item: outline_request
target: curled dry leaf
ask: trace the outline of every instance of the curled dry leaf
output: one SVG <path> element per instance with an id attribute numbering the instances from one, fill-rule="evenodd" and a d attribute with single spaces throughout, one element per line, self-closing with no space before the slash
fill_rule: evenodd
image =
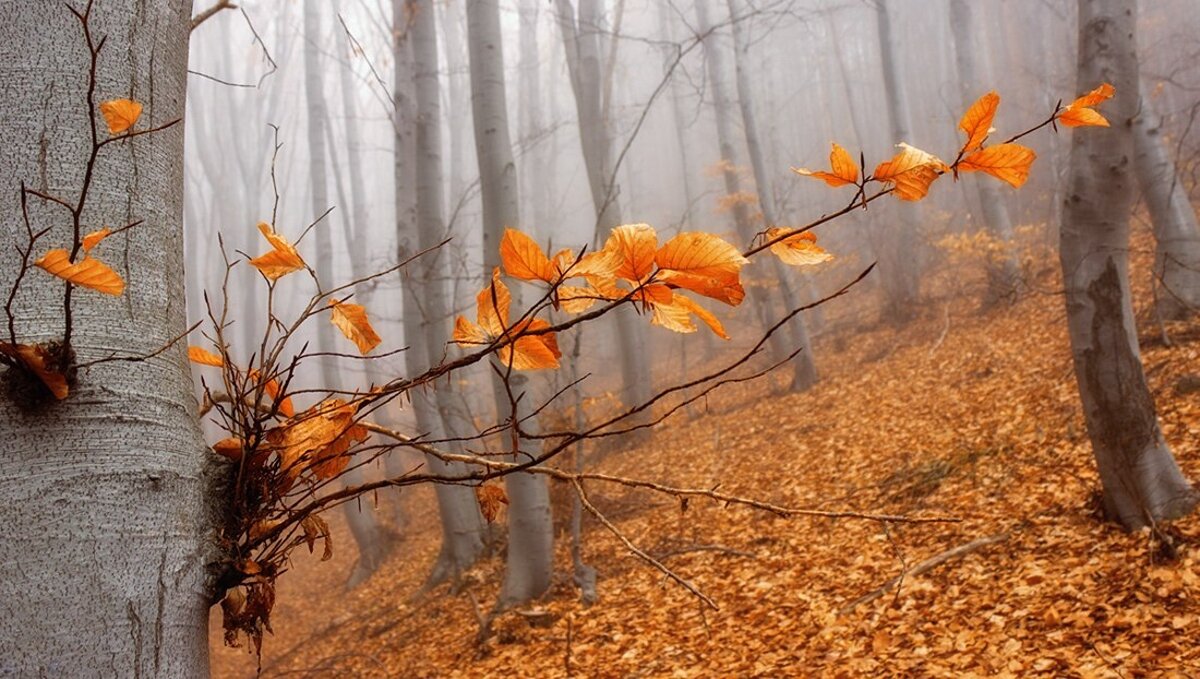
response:
<path id="1" fill-rule="evenodd" d="M 118 296 L 123 293 L 125 286 L 123 279 L 114 271 L 105 264 L 87 255 L 78 262 L 72 263 L 66 250 L 55 249 L 48 252 L 35 262 L 38 267 L 72 284 L 106 294 Z"/>
<path id="2" fill-rule="evenodd" d="M 142 104 L 136 101 L 128 99 L 115 99 L 99 103 L 99 109 L 107 124 L 110 134 L 116 135 L 126 132 L 136 124 L 143 110 Z"/>
<path id="3" fill-rule="evenodd" d="M 739 305 L 746 295 L 740 281 L 740 269 L 749 262 L 737 248 L 715 235 L 699 232 L 683 232 L 672 238 L 655 254 L 654 260 L 659 268 L 657 279 L 672 286 L 686 289 L 734 306 Z"/>
<path id="4" fill-rule="evenodd" d="M 69 389 L 67 379 L 62 373 L 51 367 L 52 359 L 51 353 L 42 345 L 13 344 L 0 342 L 0 352 L 21 364 L 41 381 L 54 396 L 58 400 L 63 400 L 69 395 Z"/>
<path id="5" fill-rule="evenodd" d="M 269 281 L 274 281 L 283 276 L 304 268 L 305 262 L 292 244 L 274 231 L 270 225 L 261 222 L 256 226 L 272 246 L 273 250 L 250 260 L 250 264 L 259 270 Z"/>
<path id="6" fill-rule="evenodd" d="M 370 323 L 364 307 L 360 305 L 337 301 L 330 299 L 329 304 L 332 308 L 331 323 L 335 326 L 349 339 L 354 342 L 361 354 L 366 355 L 381 342 L 381 338 L 377 335 Z"/>
<path id="7" fill-rule="evenodd" d="M 907 201 L 916 201 L 925 197 L 933 181 L 950 168 L 936 156 L 902 142 L 898 147 L 902 149 L 893 158 L 878 165 L 873 174 L 873 179 L 893 185 L 893 195 Z"/>
<path id="8" fill-rule="evenodd" d="M 113 232 L 108 226 L 101 229 L 90 233 L 84 236 L 81 241 L 81 246 L 85 253 L 89 253 L 95 247 L 108 236 Z"/>
<path id="9" fill-rule="evenodd" d="M 1104 117 L 1092 108 L 1115 95 L 1115 89 L 1110 83 L 1103 83 L 1092 91 L 1078 98 L 1060 112 L 1057 118 L 1058 123 L 1068 127 L 1094 126 L 1109 127 L 1109 122 Z"/>
<path id="10" fill-rule="evenodd" d="M 838 187 L 849 184 L 856 184 L 858 179 L 858 166 L 848 152 L 834 141 L 830 155 L 831 172 L 815 171 L 804 168 L 792 168 L 792 171 L 799 175 L 811 177 L 825 181 L 830 187 Z"/>
<path id="11" fill-rule="evenodd" d="M 203 348 L 198 346 L 193 345 L 188 347 L 188 357 L 190 361 L 198 364 L 216 367 L 223 367 L 224 363 L 222 357 Z"/>
<path id="12" fill-rule="evenodd" d="M 961 159 L 957 167 L 958 171 L 981 171 L 993 176 L 1017 188 L 1021 187 L 1027 180 L 1032 164 L 1036 158 L 1036 153 L 1027 147 L 1014 143 L 1005 143 L 987 147 L 968 155 Z"/>
<path id="13" fill-rule="evenodd" d="M 311 514 L 301 520 L 301 527 L 304 533 L 304 538 L 310 552 L 313 552 L 317 538 L 323 539 L 324 549 L 321 560 L 326 561 L 333 556 L 332 538 L 328 524 L 319 516 Z"/>
<path id="14" fill-rule="evenodd" d="M 476 487 L 475 491 L 482 515 L 488 523 L 494 522 L 498 515 L 502 504 L 507 505 L 509 501 L 503 487 L 493 484 L 488 484 Z"/>
<path id="15" fill-rule="evenodd" d="M 980 148 L 993 129 L 992 124 L 1000 102 L 1000 97 L 995 91 L 991 91 L 979 98 L 967 111 L 960 120 L 959 126 L 968 136 L 961 153 L 967 153 Z"/>
<path id="16" fill-rule="evenodd" d="M 816 235 L 810 231 L 799 232 L 795 229 L 780 227 L 773 227 L 766 231 L 766 240 L 771 241 L 784 236 L 790 232 L 795 234 L 771 245 L 769 250 L 787 264 L 797 266 L 809 266 L 819 264 L 834 259 L 832 255 L 816 244 Z"/>
<path id="17" fill-rule="evenodd" d="M 349 459 L 348 451 L 353 445 L 366 439 L 370 432 L 355 422 L 358 403 L 347 403 L 340 399 L 329 399 L 267 431 L 265 435 L 265 449 L 278 455 L 280 469 L 289 485 L 309 469 L 317 480 L 334 478 L 347 466 Z"/>
<path id="18" fill-rule="evenodd" d="M 511 366 L 515 370 L 529 370 L 558 367 L 561 356 L 554 333 L 522 334 L 550 327 L 543 319 L 528 319 L 511 327 L 507 326 L 511 301 L 511 293 L 500 278 L 500 269 L 495 268 L 491 283 L 477 294 L 477 319 L 475 324 L 462 316 L 456 318 L 453 340 L 462 347 L 469 348 L 499 343 L 498 357 L 505 366 Z"/>

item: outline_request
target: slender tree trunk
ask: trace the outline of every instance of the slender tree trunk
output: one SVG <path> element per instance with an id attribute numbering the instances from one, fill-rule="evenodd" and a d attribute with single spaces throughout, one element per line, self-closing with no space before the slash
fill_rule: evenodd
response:
<path id="1" fill-rule="evenodd" d="M 735 77 L 746 143 L 752 166 L 761 210 L 767 227 L 779 225 L 771 178 L 762 150 L 749 73 L 745 72 L 748 44 L 743 23 L 746 9 L 744 0 L 727 0 L 730 16 L 735 19 L 733 26 Z M 803 351 L 793 359 L 793 390 L 806 390 L 815 384 L 818 378 L 808 331 L 803 316 L 797 313 L 788 325 L 792 348 L 803 347 Z M 786 267 L 776 258 L 770 257 L 770 276 L 778 283 L 780 295 L 787 311 L 797 308 L 799 304 Z"/>
<path id="2" fill-rule="evenodd" d="M 696 4 L 698 31 L 704 36 L 703 49 L 716 121 L 718 146 L 724 168 L 722 172 L 726 194 L 734 198 L 741 194 L 741 185 L 738 173 L 738 162 L 733 104 L 728 89 L 728 74 L 725 59 L 729 46 L 724 32 L 715 30 L 708 13 L 710 0 L 699 0 Z M 772 301 L 766 289 L 758 285 L 749 287 L 747 294 L 761 326 L 765 329 L 772 325 Z M 751 218 L 748 206 L 739 200 L 733 204 L 734 221 L 739 237 L 748 244 L 757 232 Z M 775 333 L 770 338 L 773 360 L 782 360 L 792 351 L 780 333 Z M 797 387 L 805 387 L 803 380 Z"/>
<path id="3" fill-rule="evenodd" d="M 214 460 L 200 437 L 190 375 L 182 343 L 141 363 L 103 363 L 80 373 L 68 399 L 29 408 L 14 372 L 0 374 L 0 521 L 5 528 L 0 563 L 0 672 L 12 676 L 99 676 L 192 677 L 208 675 L 208 613 L 214 593 L 208 565 L 217 561 L 214 540 L 218 492 L 212 483 Z M 82 219 L 84 225 L 117 224 L 141 218 L 146 224 L 109 239 L 100 250 L 128 283 L 119 299 L 76 289 L 72 299 L 72 347 L 81 363 L 113 353 L 151 354 L 185 331 L 182 219 L 184 129 L 179 126 L 108 147 L 101 153 Z M 6 287 L 15 279 L 25 241 L 18 191 L 20 182 L 74 201 L 78 197 L 91 144 L 91 115 L 105 138 L 104 120 L 86 106 L 89 58 L 80 23 L 60 1 L 1 0 L 0 5 L 0 89 L 10 107 L 0 128 L 0 200 L 6 224 L 0 231 L 0 278 Z M 184 115 L 191 2 L 164 0 L 141 2 L 106 0 L 92 7 L 91 29 L 94 39 L 105 38 L 96 73 L 97 101 L 129 96 L 145 106 L 138 128 L 149 129 Z M 22 281 L 15 308 L 17 341 L 28 343 L 61 340 L 64 334 L 62 282 L 34 271 Z M 49 229 L 39 248 L 70 247 L 71 229 L 62 209 L 29 201 L 32 230 Z"/>
<path id="4" fill-rule="evenodd" d="M 964 112 L 985 90 L 980 81 L 981 73 L 986 80 L 988 68 L 979 68 L 976 63 L 977 43 L 971 39 L 974 34 L 971 5 L 967 0 L 950 0 L 949 15 L 954 41 L 954 51 Z M 1001 189 L 996 182 L 976 177 L 976 183 L 984 223 L 991 234 L 1004 244 L 1011 245 L 1013 232 L 1010 218 L 1000 193 Z M 1015 301 L 1021 284 L 1015 251 L 1010 249 L 997 261 L 989 261 L 987 265 L 988 288 L 984 305 L 989 306 L 1001 301 Z"/>
<path id="5" fill-rule="evenodd" d="M 913 246 L 920 241 L 918 235 L 922 220 L 920 208 L 915 203 L 901 201 L 892 207 L 899 213 L 899 220 L 885 219 L 874 224 L 879 246 L 874 248 L 879 258 L 879 269 L 885 297 L 884 318 L 894 323 L 903 323 L 910 319 L 919 299 L 922 252 Z M 910 142 L 912 130 L 906 88 L 899 74 L 900 52 L 892 29 L 889 9 L 895 0 L 876 0 L 876 12 L 883 80 L 893 143 Z"/>
<path id="6" fill-rule="evenodd" d="M 1157 293 L 1157 311 L 1161 318 L 1171 320 L 1193 316 L 1200 307 L 1200 234 L 1195 211 L 1161 138 L 1162 120 L 1142 87 L 1141 105 L 1133 123 L 1134 151 L 1134 168 L 1150 214 L 1156 241 L 1155 270 Z"/>
<path id="7" fill-rule="evenodd" d="M 394 90 L 396 98 L 396 188 L 400 254 L 403 259 L 438 244 L 445 235 L 441 148 L 441 112 L 436 19 L 432 0 L 417 0 L 411 25 L 401 24 L 408 15 L 401 0 L 395 0 L 396 33 Z M 448 251 L 444 248 L 416 260 L 404 285 L 404 324 L 407 344 L 406 366 L 410 374 L 418 374 L 443 361 L 449 337 L 450 305 L 446 289 Z M 456 576 L 472 565 L 485 549 L 485 526 L 472 490 L 465 486 L 440 484 L 435 487 L 443 533 L 442 548 L 425 585 L 429 587 Z M 433 396 L 415 393 L 412 400 L 420 433 L 431 438 L 457 438 L 468 433 L 457 416 L 452 391 L 439 387 Z M 461 477 L 469 471 L 463 463 L 447 463 L 427 455 L 426 464 L 432 472 L 449 477 Z"/>
<path id="8" fill-rule="evenodd" d="M 622 223 L 619 200 L 619 187 L 612 169 L 612 140 L 609 127 L 603 113 L 601 62 L 601 30 L 602 14 L 600 0 L 580 0 L 578 22 L 571 0 L 555 0 L 569 76 L 575 101 L 584 163 L 596 217 L 594 239 L 597 243 L 614 228 Z M 632 309 L 615 310 L 617 333 L 618 359 L 621 370 L 623 405 L 630 406 L 646 402 L 652 392 L 652 380 L 645 354 L 641 349 L 645 330 L 641 321 Z"/>
<path id="9" fill-rule="evenodd" d="M 517 176 L 508 127 L 503 58 L 498 0 L 475 0 L 467 6 L 468 40 L 475 139 L 480 175 L 483 212 L 483 241 L 485 270 L 488 274 L 499 262 L 498 248 L 505 227 L 519 227 Z M 516 473 L 505 477 L 509 505 L 508 518 L 509 536 L 505 579 L 497 606 L 502 608 L 532 599 L 544 593 L 549 587 L 553 569 L 553 538 L 548 488 L 544 477 L 528 473 Z M 513 413 L 503 384 L 498 377 L 494 381 L 498 420 L 506 417 L 525 418 L 530 414 L 532 394 L 526 394 Z M 515 372 L 508 381 L 515 395 L 531 386 L 524 375 Z M 519 288 L 513 287 L 513 309 L 521 310 Z M 530 453 L 513 451 L 515 461 L 526 461 Z M 535 425 L 527 420 L 521 427 L 528 429 Z"/>
<path id="10" fill-rule="evenodd" d="M 1129 124 L 1138 111 L 1138 67 L 1135 36 L 1135 0 L 1079 0 L 1078 89 L 1087 91 L 1105 81 L 1114 85 L 1116 94 L 1103 110 L 1112 127 L 1084 129 L 1073 134 L 1068 187 L 1062 225 L 1060 254 L 1063 271 L 1069 331 L 1076 375 L 1092 447 L 1103 485 L 1104 507 L 1111 518 L 1132 529 L 1188 513 L 1196 503 L 1195 494 L 1178 467 L 1162 435 L 1140 359 L 1128 280 L 1129 216 L 1133 198 L 1133 142 Z"/>

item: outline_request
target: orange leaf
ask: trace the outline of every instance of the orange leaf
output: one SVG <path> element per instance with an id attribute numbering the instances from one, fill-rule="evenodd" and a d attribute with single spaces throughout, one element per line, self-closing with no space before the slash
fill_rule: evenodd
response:
<path id="1" fill-rule="evenodd" d="M 252 369 L 248 376 L 257 383 L 261 383 L 264 391 L 272 401 L 278 404 L 278 412 L 285 417 L 290 417 L 294 416 L 294 408 L 290 397 L 285 397 L 281 400 L 281 388 L 278 382 L 275 378 L 268 379 L 265 383 L 262 383 L 260 373 L 257 369 Z"/>
<path id="2" fill-rule="evenodd" d="M 931 184 L 944 172 L 949 169 L 944 162 L 933 155 L 904 143 L 900 143 L 901 151 L 890 160 L 878 165 L 872 175 L 875 180 L 892 184 L 894 188 L 893 193 L 902 200 L 915 201 L 922 199 L 927 193 Z"/>
<path id="3" fill-rule="evenodd" d="M 40 345 L 12 344 L 0 342 L 0 352 L 21 363 L 47 387 L 57 400 L 63 400 L 68 396 L 69 388 L 65 375 L 50 367 L 50 354 L 46 348 Z"/>
<path id="4" fill-rule="evenodd" d="M 491 339 L 484 329 L 463 316 L 457 316 L 452 338 L 458 345 L 468 349 L 473 346 L 486 345 L 491 344 Z"/>
<path id="5" fill-rule="evenodd" d="M 66 250 L 56 249 L 48 252 L 34 264 L 51 274 L 74 284 L 106 294 L 118 296 L 123 292 L 125 284 L 122 278 L 105 264 L 89 256 L 73 264 Z"/>
<path id="6" fill-rule="evenodd" d="M 558 368 L 561 355 L 554 332 L 541 334 L 518 336 L 515 341 L 501 347 L 497 354 L 502 365 L 507 367 L 511 364 L 512 370 L 533 370 Z M 534 318 L 509 330 L 509 335 L 518 335 L 523 332 L 542 329 L 551 326 L 547 321 Z"/>
<path id="7" fill-rule="evenodd" d="M 609 253 L 617 262 L 614 272 L 616 276 L 638 285 L 652 273 L 657 246 L 657 237 L 654 229 L 646 224 L 631 224 L 616 227 L 612 230 L 604 246 L 603 251 Z"/>
<path id="8" fill-rule="evenodd" d="M 330 299 L 329 304 L 332 308 L 331 323 L 335 326 L 349 339 L 355 343 L 362 355 L 367 354 L 380 343 L 381 339 L 371 326 L 364 307 L 360 305 L 337 301 Z"/>
<path id="9" fill-rule="evenodd" d="M 745 292 L 740 282 L 740 269 L 749 262 L 737 248 L 717 236 L 700 232 L 683 232 L 672 238 L 656 253 L 654 261 L 659 268 L 657 280 L 736 306 L 744 299 Z"/>
<path id="10" fill-rule="evenodd" d="M 85 253 L 88 253 L 111 233 L 111 229 L 105 227 L 101 229 L 85 235 L 82 239 L 81 245 Z"/>
<path id="11" fill-rule="evenodd" d="M 497 518 L 501 504 L 508 505 L 509 501 L 502 486 L 491 484 L 476 487 L 475 491 L 481 512 L 483 516 L 488 523 L 492 523 Z"/>
<path id="12" fill-rule="evenodd" d="M 798 266 L 809 266 L 825 262 L 834 259 L 832 255 L 816 244 L 816 235 L 809 231 L 797 233 L 771 245 L 769 250 L 787 264 Z M 766 239 L 770 241 L 796 231 L 795 229 L 776 227 L 766 230 Z"/>
<path id="13" fill-rule="evenodd" d="M 190 361 L 199 364 L 217 367 L 222 367 L 224 364 L 222 357 L 203 348 L 194 345 L 188 347 L 188 357 Z"/>
<path id="14" fill-rule="evenodd" d="M 295 480 L 305 471 L 311 469 L 316 479 L 326 479 L 336 477 L 349 462 L 348 451 L 353 444 L 365 440 L 369 434 L 365 428 L 353 422 L 358 407 L 356 403 L 347 404 L 340 399 L 331 399 L 321 403 L 265 433 L 265 441 L 270 450 L 277 454 L 280 464 L 279 468 L 290 482 Z"/>
<path id="15" fill-rule="evenodd" d="M 959 126 L 966 134 L 968 138 L 962 149 L 963 154 L 980 148 L 992 130 L 992 124 L 1001 98 L 994 90 L 982 96 L 969 108 L 960 121 Z"/>
<path id="16" fill-rule="evenodd" d="M 213 444 L 212 449 L 214 452 L 235 462 L 240 461 L 244 453 L 244 445 L 242 440 L 234 437 L 230 437 Z"/>
<path id="17" fill-rule="evenodd" d="M 1109 121 L 1091 107 L 1095 106 L 1112 97 L 1116 90 L 1109 83 L 1103 83 L 1092 91 L 1078 98 L 1064 109 L 1058 116 L 1057 121 L 1061 124 L 1068 127 L 1093 126 L 1109 127 Z"/>
<path id="18" fill-rule="evenodd" d="M 991 146 L 975 152 L 963 158 L 958 165 L 959 171 L 981 171 L 991 175 L 1017 188 L 1023 185 L 1028 177 L 1032 163 L 1036 158 L 1035 152 L 1028 148 L 1015 143 L 1006 143 Z"/>
<path id="19" fill-rule="evenodd" d="M 105 119 L 111 134 L 116 135 L 127 131 L 136 124 L 142 112 L 142 104 L 129 99 L 116 99 L 99 103 L 99 109 Z"/>
<path id="20" fill-rule="evenodd" d="M 601 292 L 591 286 L 583 287 L 562 285 L 556 289 L 559 306 L 563 311 L 574 314 L 583 312 L 593 306 L 596 301 L 607 298 Z"/>
<path id="21" fill-rule="evenodd" d="M 274 232 L 270 225 L 260 221 L 257 227 L 272 246 L 273 250 L 250 260 L 250 264 L 255 267 L 270 281 L 274 281 L 285 275 L 304 268 L 306 264 L 293 245 L 289 243 L 286 239 Z"/>
<path id="22" fill-rule="evenodd" d="M 530 236 L 509 227 L 504 233 L 499 249 L 502 264 L 507 275 L 522 280 L 540 280 L 550 284 L 556 281 L 556 269 L 540 246 Z"/>
<path id="23" fill-rule="evenodd" d="M 666 298 L 653 299 L 649 302 L 652 310 L 651 323 L 679 333 L 691 333 L 697 331 L 697 327 L 691 317 L 693 314 L 700 318 L 713 332 L 724 339 L 730 339 L 723 327 L 713 314 L 682 294 L 675 293 Z"/>
<path id="24" fill-rule="evenodd" d="M 804 168 L 791 168 L 794 173 L 804 176 L 808 176 L 822 180 L 832 187 L 838 187 L 849 184 L 856 184 L 858 179 L 858 166 L 848 152 L 842 147 L 836 143 L 832 143 L 832 150 L 830 154 L 830 160 L 831 172 L 819 171 L 814 171 Z"/>

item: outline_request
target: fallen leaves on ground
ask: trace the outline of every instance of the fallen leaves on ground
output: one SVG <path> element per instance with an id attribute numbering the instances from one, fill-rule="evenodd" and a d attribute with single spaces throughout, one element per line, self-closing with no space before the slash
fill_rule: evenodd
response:
<path id="1" fill-rule="evenodd" d="M 444 586 L 414 599 L 440 545 L 432 490 L 409 489 L 408 536 L 379 573 L 349 594 L 339 587 L 355 556 L 340 510 L 330 515 L 342 545 L 331 567 L 315 567 L 316 557 L 297 556 L 296 571 L 281 579 L 280 600 L 264 650 L 263 676 L 547 677 L 572 675 L 580 677 L 667 676 L 1042 676 L 1053 677 L 1184 676 L 1200 665 L 1194 630 L 1200 621 L 1200 563 L 1187 543 L 1179 560 L 1164 563 L 1150 534 L 1128 534 L 1095 518 L 1092 496 L 1098 485 L 1079 408 L 1060 298 L 1034 294 L 1011 306 L 980 314 L 973 300 L 933 297 L 923 315 L 898 332 L 882 326 L 827 331 L 816 346 L 823 381 L 807 393 L 771 396 L 767 383 L 738 385 L 663 426 L 635 448 L 607 456 L 592 470 L 721 490 L 792 506 L 958 516 L 961 524 L 883 527 L 862 521 L 794 519 L 692 499 L 684 512 L 677 501 L 651 493 L 589 484 L 590 497 L 630 538 L 714 598 L 722 610 L 705 612 L 694 598 L 633 557 L 604 529 L 585 516 L 584 558 L 600 571 L 600 602 L 584 608 L 571 581 L 569 540 L 558 532 L 557 577 L 548 599 L 496 619 L 489 642 L 476 644 L 477 612 L 487 613 L 503 579 L 503 557 L 487 558 L 463 576 L 461 590 Z M 1171 326 L 1175 347 L 1144 343 L 1144 357 L 1166 435 L 1189 478 L 1200 478 L 1199 394 L 1177 388 L 1200 360 L 1200 323 Z M 1000 531 L 1010 538 L 902 582 L 898 590 L 843 614 L 841 608 L 926 558 Z M 215 633 L 215 676 L 254 677 L 254 657 L 224 647 Z M 1132 274 L 1141 310 L 1149 304 L 1147 254 Z M 828 307 L 831 327 L 867 314 L 848 302 Z M 1194 515 L 1171 526 L 1185 543 L 1200 540 L 1200 520 Z M 382 517 L 390 513 L 389 497 L 362 506 Z M 956 272 L 944 270 L 929 285 L 945 291 Z M 1144 232 L 1131 251 L 1153 253 Z M 1053 290 L 1058 277 L 1045 272 L 1038 284 Z M 556 520 L 564 527 L 569 505 L 556 505 Z"/>

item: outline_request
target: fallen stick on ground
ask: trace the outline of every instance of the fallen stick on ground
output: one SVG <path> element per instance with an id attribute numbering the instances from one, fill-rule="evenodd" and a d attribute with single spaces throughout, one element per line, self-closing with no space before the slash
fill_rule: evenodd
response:
<path id="1" fill-rule="evenodd" d="M 1005 541 L 1009 538 L 1009 533 L 1005 532 L 977 539 L 971 542 L 951 548 L 917 564 L 911 568 L 890 579 L 880 587 L 862 596 L 840 609 L 839 614 L 845 614 L 859 606 L 874 600 L 886 594 L 899 585 L 902 580 L 908 577 L 921 575 L 949 561 L 957 559 L 990 545 Z"/>

